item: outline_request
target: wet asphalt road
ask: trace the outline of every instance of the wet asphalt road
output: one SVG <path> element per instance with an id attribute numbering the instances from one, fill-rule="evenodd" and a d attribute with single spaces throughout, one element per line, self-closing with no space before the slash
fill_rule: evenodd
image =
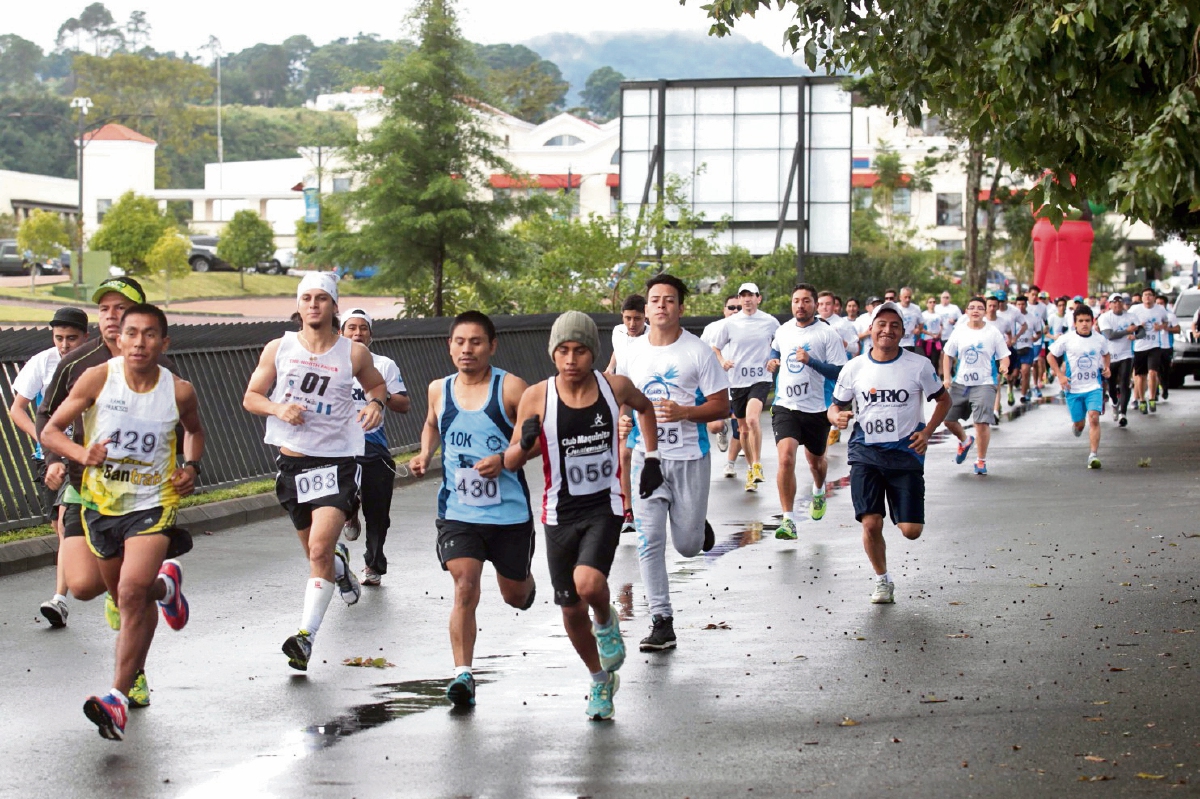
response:
<path id="1" fill-rule="evenodd" d="M 715 473 L 710 511 L 719 543 L 709 555 L 673 563 L 678 651 L 648 656 L 635 651 L 649 624 L 631 535 L 620 546 L 611 580 L 629 647 L 614 723 L 589 723 L 583 714 L 588 677 L 563 634 L 540 546 L 534 560 L 540 600 L 527 614 L 504 607 L 487 568 L 479 619 L 477 709 L 460 716 L 441 697 L 452 667 L 446 631 L 452 585 L 434 556 L 433 485 L 396 492 L 388 576 L 351 608 L 334 598 L 306 677 L 290 670 L 278 648 L 297 623 L 306 571 L 298 544 L 283 519 L 198 539 L 183 563 L 193 620 L 180 634 L 161 626 L 148 665 L 153 707 L 133 712 L 124 743 L 103 741 L 80 711 L 83 698 L 108 686 L 113 639 L 98 603 L 73 603 L 69 628 L 50 632 L 36 613 L 53 584 L 49 569 L 0 579 L 2 796 L 273 797 L 774 796 L 979 796 L 1192 794 L 1200 789 L 1200 697 L 1193 662 L 1200 658 L 1200 388 L 1191 383 L 1152 417 L 1135 416 L 1126 431 L 1104 421 L 1103 471 L 1085 471 L 1086 443 L 1071 437 L 1064 406 L 1047 403 L 996 431 L 986 479 L 953 464 L 950 441 L 933 446 L 927 467 L 928 527 L 920 541 L 907 542 L 889 526 L 890 568 L 897 585 L 895 606 L 868 605 L 871 579 L 846 489 L 834 489 L 824 521 L 803 523 L 796 543 L 774 540 L 773 458 L 767 460 L 768 483 L 755 495 Z M 350 668 L 341 660 L 357 656 L 386 657 L 392 668 Z M 847 475 L 844 443 L 832 449 L 830 481 Z"/>

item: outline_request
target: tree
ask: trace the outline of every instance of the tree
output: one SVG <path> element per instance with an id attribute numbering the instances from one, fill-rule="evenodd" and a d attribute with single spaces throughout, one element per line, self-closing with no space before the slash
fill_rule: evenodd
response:
<path id="1" fill-rule="evenodd" d="M 65 225 L 58 214 L 36 209 L 21 224 L 17 233 L 17 247 L 22 252 L 27 252 L 34 263 L 46 263 L 52 259 L 60 257 L 64 249 L 69 246 L 70 240 Z M 35 283 L 36 270 L 30 269 L 30 287 L 32 293 Z"/>
<path id="2" fill-rule="evenodd" d="M 165 305 L 169 308 L 171 278 L 182 279 L 190 274 L 189 256 L 191 251 L 190 241 L 174 230 L 166 230 L 155 243 L 145 258 L 149 273 L 153 275 L 162 275 L 165 282 Z"/>
<path id="3" fill-rule="evenodd" d="M 626 77 L 611 67 L 605 66 L 595 70 L 587 77 L 584 89 L 580 93 L 581 98 L 593 117 L 596 121 L 606 122 L 620 115 L 620 83 Z"/>
<path id="4" fill-rule="evenodd" d="M 0 169 L 74 179 L 76 172 L 74 126 L 63 125 L 60 121 L 74 121 L 67 100 L 47 94 L 39 94 L 24 97 L 0 96 Z"/>
<path id="5" fill-rule="evenodd" d="M 1200 108 L 1195 40 L 1200 22 L 1200 5 L 1182 0 L 1147 3 L 1099 0 L 1068 4 L 991 3 L 957 0 L 933 3 L 831 0 L 711 0 L 704 8 L 713 22 L 710 32 L 720 37 L 761 8 L 787 7 L 796 17 L 785 38 L 811 69 L 877 75 L 889 109 L 915 123 L 927 112 L 959 120 L 968 139 L 982 143 L 989 132 L 1004 129 L 995 142 L 1000 160 L 1028 175 L 1051 171 L 1059 180 L 1041 181 L 1037 203 L 1054 223 L 1060 222 L 1069 206 L 1081 207 L 1088 197 L 1163 231 L 1195 231 L 1200 225 L 1195 199 L 1200 193 L 1200 141 L 1191 130 Z"/>
<path id="6" fill-rule="evenodd" d="M 133 275 L 147 274 L 147 256 L 164 233 L 174 228 L 173 221 L 159 210 L 157 201 L 130 191 L 122 195 L 106 214 L 97 231 L 89 243 L 90 249 L 110 251 L 113 264 Z"/>
<path id="7" fill-rule="evenodd" d="M 321 230 L 322 236 L 318 238 L 317 225 L 306 221 L 302 218 L 296 220 L 295 227 L 297 252 L 303 265 L 320 267 L 330 265 L 332 260 L 326 251 L 321 237 L 336 236 L 346 232 L 347 228 L 340 195 L 324 195 L 321 199 Z"/>
<path id="8" fill-rule="evenodd" d="M 129 18 L 124 27 L 125 44 L 131 52 L 137 53 L 143 48 L 149 46 L 149 39 L 152 26 L 148 23 L 146 11 L 135 10 L 130 13 Z"/>
<path id="9" fill-rule="evenodd" d="M 565 106 L 567 92 L 571 86 L 563 78 L 557 65 L 540 57 L 537 53 L 522 45 L 496 44 L 475 47 L 479 65 L 471 72 L 484 89 L 482 98 L 524 120 L 538 124 L 558 114 Z"/>
<path id="10" fill-rule="evenodd" d="M 7 94 L 27 94 L 38 90 L 38 69 L 43 57 L 43 51 L 38 45 L 15 34 L 2 34 L 0 38 L 0 92 Z"/>
<path id="11" fill-rule="evenodd" d="M 17 232 L 19 227 L 14 215 L 10 213 L 0 213 L 0 238 L 15 238 Z"/>
<path id="12" fill-rule="evenodd" d="M 380 39 L 379 35 L 359 33 L 353 41 L 343 37 L 315 49 L 305 62 L 307 72 L 304 82 L 305 98 L 314 99 L 318 94 L 347 89 L 361 82 L 364 76 L 378 74 L 385 60 L 391 57 L 399 57 L 413 48 L 409 43 L 395 43 Z"/>
<path id="13" fill-rule="evenodd" d="M 252 210 L 238 210 L 222 232 L 217 249 L 217 256 L 235 267 L 242 273 L 243 289 L 245 271 L 253 268 L 259 263 L 268 261 L 275 251 L 274 233 L 270 224 Z"/>
<path id="14" fill-rule="evenodd" d="M 72 35 L 76 40 L 76 50 L 80 50 L 80 36 L 85 33 L 92 41 L 95 56 L 99 57 L 122 45 L 125 40 L 121 28 L 117 26 L 111 13 L 102 2 L 94 2 L 86 7 L 78 18 L 70 18 L 60 26 L 57 36 L 57 44 L 61 49 Z"/>
<path id="15" fill-rule="evenodd" d="M 273 106 L 283 106 L 291 103 L 290 88 L 292 81 L 292 56 L 282 45 L 269 45 L 260 43 L 223 59 L 223 83 L 224 97 L 227 102 Z"/>
<path id="16" fill-rule="evenodd" d="M 932 190 L 930 175 L 934 168 L 930 158 L 906 168 L 900 155 L 881 139 L 877 144 L 875 157 L 872 165 L 877 176 L 877 182 L 871 187 L 872 201 L 883 221 L 882 228 L 887 240 L 887 248 L 891 249 L 897 240 L 906 243 L 915 231 L 911 226 L 902 224 L 895 213 L 896 192 L 901 191 L 915 191 L 928 192 Z"/>
<path id="17" fill-rule="evenodd" d="M 424 306 L 436 317 L 445 312 L 447 265 L 484 272 L 496 266 L 510 243 L 504 224 L 538 206 L 538 200 L 485 194 L 491 174 L 513 174 L 513 168 L 497 154 L 498 142 L 485 128 L 479 113 L 466 98 L 477 97 L 477 86 L 464 67 L 471 55 L 470 45 L 460 36 L 451 0 L 419 0 L 411 18 L 419 31 L 419 47 L 406 56 L 386 61 L 382 75 L 384 117 L 371 136 L 352 144 L 346 155 L 363 181 L 346 196 L 349 209 L 360 226 L 357 232 L 329 236 L 331 248 L 342 264 L 379 264 L 378 282 L 402 290 L 410 310 Z"/>

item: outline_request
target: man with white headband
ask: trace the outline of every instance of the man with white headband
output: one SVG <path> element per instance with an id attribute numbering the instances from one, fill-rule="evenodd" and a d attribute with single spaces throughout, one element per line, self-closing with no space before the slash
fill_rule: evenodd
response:
<path id="1" fill-rule="evenodd" d="M 336 278 L 330 272 L 306 274 L 297 288 L 297 303 L 302 329 L 267 343 L 244 394 L 243 407 L 251 413 L 267 417 L 265 443 L 279 447 L 276 495 L 293 523 L 310 564 L 299 630 L 282 644 L 291 667 L 306 672 L 314 639 L 331 600 L 335 581 L 345 603 L 354 605 L 362 591 L 348 564 L 348 549 L 336 539 L 354 507 L 360 471 L 356 458 L 365 455 L 364 430 L 375 430 L 381 423 L 387 395 L 386 386 L 366 347 L 340 335 L 335 317 L 338 295 Z M 353 395 L 356 380 L 367 399 L 363 409 L 356 411 Z"/>
<path id="2" fill-rule="evenodd" d="M 365 567 L 361 584 L 368 586 L 378 586 L 387 570 L 387 560 L 383 550 L 390 522 L 390 508 L 395 482 L 395 464 L 389 451 L 386 433 L 381 420 L 381 425 L 365 433 L 365 454 L 357 460 L 361 468 L 359 500 L 366 529 Z M 385 403 L 388 409 L 397 413 L 407 413 L 411 404 L 398 365 L 388 357 L 371 352 L 373 363 L 384 379 L 387 393 Z M 343 336 L 369 348 L 372 342 L 373 320 L 365 310 L 357 308 L 351 310 L 342 321 L 341 332 Z M 361 529 L 356 511 L 347 520 L 343 528 L 343 536 L 350 541 L 358 539 Z M 356 410 L 362 411 L 369 401 L 359 382 L 354 380 L 353 397 Z"/>

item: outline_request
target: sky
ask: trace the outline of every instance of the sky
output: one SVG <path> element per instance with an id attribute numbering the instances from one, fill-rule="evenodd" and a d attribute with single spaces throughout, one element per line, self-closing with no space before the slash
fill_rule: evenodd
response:
<path id="1" fill-rule="evenodd" d="M 360 32 L 375 33 L 386 39 L 401 37 L 410 3 L 351 2 L 330 4 L 327 0 L 291 0 L 287 3 L 262 3 L 243 0 L 207 0 L 198 4 L 144 0 L 105 0 L 105 5 L 120 24 L 127 20 L 131 11 L 144 10 L 151 26 L 151 43 L 157 50 L 195 53 L 214 34 L 228 54 L 259 43 L 279 43 L 293 34 L 307 34 L 318 46 L 343 36 L 352 38 Z M 465 38 L 483 44 L 520 43 L 547 33 L 566 32 L 577 34 L 659 30 L 708 32 L 709 23 L 700 6 L 706 0 L 689 0 L 685 7 L 676 0 L 605 0 L 601 3 L 565 0 L 458 0 L 460 25 Z M 9 2 L 0 18 L 0 33 L 14 33 L 33 41 L 49 52 L 54 47 L 57 29 L 66 19 L 78 16 L 91 0 L 43 0 L 39 2 Z M 782 37 L 791 15 L 771 10 L 738 24 L 738 33 L 783 55 Z"/>

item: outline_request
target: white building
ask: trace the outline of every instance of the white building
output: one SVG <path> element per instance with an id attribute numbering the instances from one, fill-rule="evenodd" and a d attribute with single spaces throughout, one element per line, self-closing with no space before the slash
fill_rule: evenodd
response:
<path id="1" fill-rule="evenodd" d="M 18 224 L 28 218 L 34 210 L 39 210 L 58 213 L 69 227 L 75 226 L 78 202 L 76 180 L 4 170 L 0 170 L 0 214 L 11 214 Z"/>
<path id="2" fill-rule="evenodd" d="M 94 234 L 108 209 L 128 190 L 143 195 L 151 194 L 155 185 L 155 151 L 158 144 L 152 139 L 119 123 L 110 123 L 84 135 L 83 166 L 83 217 L 85 238 Z"/>

